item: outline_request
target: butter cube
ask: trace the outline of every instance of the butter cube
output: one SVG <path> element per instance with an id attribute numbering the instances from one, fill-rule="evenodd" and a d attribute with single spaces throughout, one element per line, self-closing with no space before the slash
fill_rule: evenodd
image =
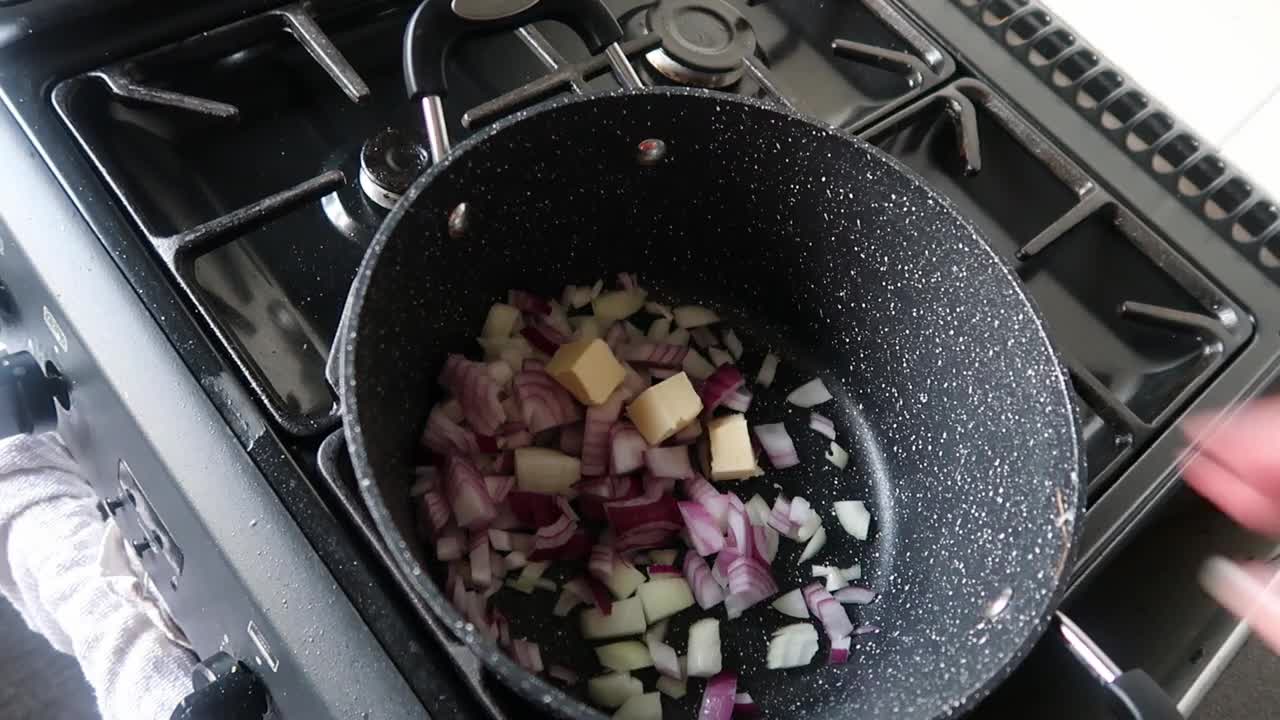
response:
<path id="1" fill-rule="evenodd" d="M 643 391 L 627 408 L 628 414 L 649 445 L 656 446 L 682 429 L 697 418 L 703 406 L 687 375 L 682 371 Z"/>
<path id="2" fill-rule="evenodd" d="M 625 370 L 614 356 L 607 343 L 599 338 L 581 340 L 561 345 L 544 370 L 579 401 L 587 405 L 598 405 L 604 403 L 619 385 L 625 376 Z"/>
<path id="3" fill-rule="evenodd" d="M 711 479 L 716 481 L 727 480 L 738 480 L 762 475 L 763 471 L 758 467 L 751 444 L 745 415 L 739 414 L 732 414 L 715 419 L 707 425 L 711 456 Z"/>

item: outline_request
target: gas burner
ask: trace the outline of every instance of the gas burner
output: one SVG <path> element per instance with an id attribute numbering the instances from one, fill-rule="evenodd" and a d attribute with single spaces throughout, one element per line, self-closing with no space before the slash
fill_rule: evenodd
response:
<path id="1" fill-rule="evenodd" d="M 415 137 L 399 129 L 387 127 L 364 143 L 360 155 L 360 185 L 367 198 L 385 208 L 391 209 L 412 183 L 430 164 L 429 156 L 425 148 Z"/>
<path id="2" fill-rule="evenodd" d="M 747 60 L 756 50 L 756 37 L 746 18 L 724 0 L 662 0 L 650 10 L 647 20 L 650 31 L 661 37 L 661 46 L 646 54 L 645 58 L 658 73 L 675 82 L 710 88 L 723 88 L 732 85 L 743 77 Z"/>

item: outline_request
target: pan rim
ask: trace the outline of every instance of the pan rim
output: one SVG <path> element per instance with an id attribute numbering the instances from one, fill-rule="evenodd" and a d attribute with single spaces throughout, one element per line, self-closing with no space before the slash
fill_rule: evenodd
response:
<path id="1" fill-rule="evenodd" d="M 444 159 L 428 168 L 409 188 L 385 218 L 366 251 L 349 293 L 339 348 L 339 398 L 342 408 L 343 426 L 360 494 L 404 573 L 436 615 L 479 661 L 526 701 L 544 706 L 560 717 L 608 717 L 575 695 L 523 669 L 494 643 L 477 632 L 465 632 L 466 620 L 452 606 L 425 570 L 410 554 L 369 472 L 368 454 L 362 429 L 355 419 L 359 415 L 354 370 L 361 315 L 373 270 L 402 218 L 427 187 L 455 161 L 500 132 L 542 113 L 582 103 L 627 96 L 686 96 L 744 105 L 806 124 L 853 146 L 894 169 L 943 207 L 985 251 L 1000 269 L 1034 322 L 1039 344 L 1053 361 L 1055 395 L 1059 392 L 1068 416 L 1073 467 L 1068 473 L 1077 490 L 1070 506 L 1071 526 L 1051 588 L 1037 622 L 1029 626 L 1025 636 L 999 667 L 965 692 L 952 697 L 927 720 L 943 720 L 966 714 L 1008 678 L 1025 660 L 1044 635 L 1064 597 L 1083 531 L 1082 512 L 1087 500 L 1086 459 L 1082 452 L 1083 428 L 1069 386 L 1069 376 L 1060 353 L 1048 335 L 1044 316 L 1021 282 L 1011 265 L 993 249 L 985 234 L 949 198 L 933 188 L 919 174 L 872 143 L 792 110 L 755 99 L 707 89 L 665 86 L 635 90 L 617 90 L 553 98 L 506 116 L 458 143 Z"/>

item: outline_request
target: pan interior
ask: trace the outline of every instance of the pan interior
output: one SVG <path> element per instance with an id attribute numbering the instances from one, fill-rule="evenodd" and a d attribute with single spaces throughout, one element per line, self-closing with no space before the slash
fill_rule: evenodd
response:
<path id="1" fill-rule="evenodd" d="M 482 659 L 526 696 L 568 716 L 586 709 L 523 673 L 464 627 L 429 577 L 406 494 L 425 411 L 441 396 L 435 380 L 445 354 L 465 349 L 476 357 L 475 338 L 489 306 L 517 287 L 558 297 L 560 288 L 628 271 L 664 302 L 705 304 L 718 310 L 749 346 L 743 372 L 753 375 L 766 348 L 783 358 L 775 390 L 760 394 L 748 417 L 754 422 L 786 421 L 803 457 L 803 466 L 735 487 L 744 496 L 804 495 L 823 513 L 829 541 L 814 562 L 861 565 L 879 599 L 867 608 L 849 608 L 855 624 L 875 624 L 881 631 L 856 639 L 848 665 L 824 667 L 827 641 L 812 666 L 780 672 L 763 670 L 769 632 L 791 621 L 763 603 L 722 628 L 725 664 L 770 716 L 928 718 L 949 716 L 968 706 L 1028 650 L 1055 599 L 1072 543 L 1079 492 L 1077 438 L 1064 380 L 1034 312 L 1005 267 L 950 205 L 867 145 L 759 105 L 698 91 L 662 91 L 557 103 L 505 122 L 420 180 L 379 237 L 357 283 L 342 388 L 353 460 L 376 518 L 429 602 L 480 651 Z M 573 660 L 584 677 L 601 671 L 573 623 L 550 617 L 553 594 L 526 596 L 505 590 L 498 595 L 518 634 L 542 643 L 546 663 Z M 853 457 L 842 474 L 823 460 L 827 442 L 807 429 L 807 412 L 781 402 L 787 391 L 818 374 L 838 397 L 818 410 L 836 420 L 840 443 Z M 842 531 L 830 507 L 838 499 L 867 499 L 873 511 L 873 537 L 861 544 Z M 809 582 L 809 563 L 798 564 L 799 546 L 785 540 L 774 571 L 783 590 Z M 637 162 L 638 145 L 651 137 L 664 141 L 668 153 L 653 166 Z M 468 206 L 468 230 L 461 238 L 448 234 L 447 216 L 462 201 Z M 672 624 L 670 641 L 683 655 L 687 621 Z M 685 700 L 678 704 L 692 717 L 703 687 L 696 681 Z"/>

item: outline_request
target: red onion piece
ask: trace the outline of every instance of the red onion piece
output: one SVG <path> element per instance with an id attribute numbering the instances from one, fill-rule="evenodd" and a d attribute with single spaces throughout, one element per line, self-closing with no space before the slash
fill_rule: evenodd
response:
<path id="1" fill-rule="evenodd" d="M 845 664 L 849 660 L 851 641 L 851 637 L 847 636 L 832 641 L 829 657 L 827 663 L 829 665 Z"/>
<path id="2" fill-rule="evenodd" d="M 527 358 L 523 360 L 521 368 L 522 371 L 545 371 L 546 363 L 541 360 L 533 358 Z"/>
<path id="3" fill-rule="evenodd" d="M 806 603 L 811 613 L 818 618 L 830 638 L 834 640 L 848 636 L 853 632 L 853 626 L 843 606 L 818 582 L 805 587 L 803 591 Z"/>
<path id="4" fill-rule="evenodd" d="M 609 449 L 608 444 L 609 432 L 620 416 L 623 404 L 628 397 L 626 391 L 620 388 L 613 393 L 605 403 L 587 408 L 583 443 L 581 472 L 583 476 L 591 477 L 607 474 L 609 461 Z"/>
<path id="5" fill-rule="evenodd" d="M 671 533 L 678 531 L 682 521 L 681 515 L 676 502 L 672 496 L 666 494 L 657 497 L 645 496 L 624 500 L 607 501 L 605 508 L 609 523 L 621 539 L 629 531 L 639 526 L 648 526 L 658 522 L 673 526 Z M 618 550 L 622 551 L 621 542 Z"/>
<path id="6" fill-rule="evenodd" d="M 435 544 L 436 558 L 443 562 L 458 560 L 462 557 L 466 549 L 462 533 L 456 528 L 443 534 L 436 539 Z"/>
<path id="7" fill-rule="evenodd" d="M 768 517 L 768 525 L 781 534 L 789 537 L 793 536 L 799 524 L 791 522 L 790 517 L 790 502 L 784 496 L 779 496 L 775 501 Z"/>
<path id="8" fill-rule="evenodd" d="M 836 600 L 843 604 L 867 605 L 873 602 L 876 597 L 876 593 L 870 589 L 851 586 L 836 591 L 833 596 Z"/>
<path id="9" fill-rule="evenodd" d="M 439 455 L 460 454 L 469 455 L 478 451 L 478 440 L 473 432 L 463 427 L 449 417 L 446 411 L 438 405 L 430 411 L 421 443 Z"/>
<path id="10" fill-rule="evenodd" d="M 681 570 L 672 565 L 658 564 L 651 564 L 646 568 L 651 579 L 656 576 L 682 576 Z"/>
<path id="11" fill-rule="evenodd" d="M 568 391 L 542 370 L 523 370 L 514 377 L 514 392 L 519 402 L 523 420 L 529 431 L 535 433 L 576 422 L 582 419 L 583 413 L 581 408 Z"/>
<path id="12" fill-rule="evenodd" d="M 511 474 L 515 472 L 514 452 L 508 450 L 499 454 L 494 466 L 493 472 L 499 474 Z"/>
<path id="13" fill-rule="evenodd" d="M 590 575 L 606 584 L 613 573 L 617 558 L 615 550 L 612 546 L 603 544 L 595 544 L 590 553 L 588 563 L 588 571 Z"/>
<path id="14" fill-rule="evenodd" d="M 625 327 L 622 322 L 614 322 L 605 333 L 604 340 L 611 350 L 616 355 L 627 341 L 628 337 Z"/>
<path id="15" fill-rule="evenodd" d="M 747 413 L 753 400 L 753 395 L 744 388 L 739 388 L 727 396 L 723 402 L 723 406 L 729 409 L 741 413 Z"/>
<path id="16" fill-rule="evenodd" d="M 831 440 L 836 440 L 836 432 L 834 422 L 828 418 L 816 412 L 811 412 L 809 427 L 824 436 Z"/>
<path id="17" fill-rule="evenodd" d="M 754 717 L 758 715 L 758 707 L 750 695 L 750 693 L 735 693 L 733 716 L 734 718 L 745 717 Z"/>
<path id="18" fill-rule="evenodd" d="M 699 393 L 704 407 L 704 415 L 709 417 L 716 408 L 725 403 L 727 399 L 743 386 L 745 381 L 739 370 L 732 365 L 726 364 L 715 369 L 703 384 Z"/>
<path id="19" fill-rule="evenodd" d="M 490 546 L 496 551 L 508 552 L 514 549 L 511 544 L 512 533 L 504 530 L 490 528 L 487 533 Z"/>
<path id="20" fill-rule="evenodd" d="M 535 349 L 548 355 L 554 355 L 558 348 L 570 340 L 569 336 L 561 332 L 546 321 L 538 320 L 532 324 L 528 325 L 520 330 L 520 335 L 530 343 Z"/>
<path id="21" fill-rule="evenodd" d="M 550 314 L 552 310 L 550 303 L 545 299 L 530 292 L 514 289 L 509 289 L 508 294 L 508 303 L 522 312 L 545 316 Z"/>
<path id="22" fill-rule="evenodd" d="M 468 555 L 471 574 L 471 583 L 477 587 L 486 587 L 490 585 L 493 578 L 490 560 L 490 549 L 487 532 L 476 532 L 471 535 Z"/>
<path id="23" fill-rule="evenodd" d="M 725 671 L 716 675 L 708 681 L 699 710 L 698 720 L 730 720 L 734 710 L 734 701 L 737 685 L 737 677 L 735 673 Z"/>
<path id="24" fill-rule="evenodd" d="M 439 484 L 439 473 L 434 466 L 427 465 L 415 467 L 414 472 L 415 483 L 410 487 L 409 494 L 410 498 L 419 497 L 428 491 L 436 489 Z"/>
<path id="25" fill-rule="evenodd" d="M 707 510 L 703 505 L 696 501 L 678 502 L 678 508 L 692 541 L 693 548 L 697 554 L 704 557 L 721 551 L 724 546 L 724 537 L 715 518 Z"/>
<path id="26" fill-rule="evenodd" d="M 730 564 L 728 574 L 730 597 L 737 597 L 745 609 L 777 593 L 778 589 L 770 573 L 768 565 L 756 557 L 744 555 Z"/>
<path id="27" fill-rule="evenodd" d="M 522 425 L 520 427 L 505 433 L 498 438 L 498 447 L 505 450 L 531 446 L 534 442 L 534 434 Z"/>
<path id="28" fill-rule="evenodd" d="M 612 606 L 613 602 L 611 594 L 607 587 L 598 579 L 592 577 L 587 579 L 587 583 L 592 595 L 592 601 L 602 614 L 607 615 L 611 614 Z"/>
<path id="29" fill-rule="evenodd" d="M 711 569 L 700 555 L 694 552 L 685 553 L 683 565 L 683 573 L 700 608 L 706 610 L 724 601 L 724 590 L 713 577 Z"/>
<path id="30" fill-rule="evenodd" d="M 536 674 L 542 672 L 543 666 L 538 645 L 518 638 L 512 640 L 513 654 L 517 663 L 522 667 L 532 673 Z"/>
<path id="31" fill-rule="evenodd" d="M 725 549 L 718 554 L 712 567 L 712 571 L 713 577 L 717 577 L 717 581 L 723 588 L 728 589 L 728 572 L 730 565 L 741 557 L 741 552 L 735 548 L 731 548 L 726 545 Z"/>
<path id="32" fill-rule="evenodd" d="M 689 445 L 694 443 L 703 433 L 703 428 L 700 421 L 695 420 L 680 430 L 667 441 L 669 445 Z"/>
<path id="33" fill-rule="evenodd" d="M 616 276 L 622 289 L 627 290 L 636 289 L 638 286 L 638 280 L 633 273 L 621 272 Z"/>
<path id="34" fill-rule="evenodd" d="M 498 429 L 507 419 L 500 397 L 501 387 L 493 380 L 484 364 L 470 361 L 458 354 L 450 354 L 446 359 L 440 378 L 441 384 L 449 389 L 460 402 L 467 422 L 474 431 L 483 435 L 495 435 Z"/>
<path id="35" fill-rule="evenodd" d="M 575 577 L 564 584 L 563 589 L 576 597 L 584 603 L 594 603 L 594 596 L 587 579 L 583 577 Z"/>
<path id="36" fill-rule="evenodd" d="M 556 502 L 556 496 L 526 491 L 513 490 L 507 494 L 507 503 L 523 527 L 540 528 L 554 523 L 564 514 Z"/>
<path id="37" fill-rule="evenodd" d="M 709 348 L 717 345 L 718 341 L 714 334 L 705 326 L 702 326 L 691 329 L 691 338 L 702 348 Z"/>
<path id="38" fill-rule="evenodd" d="M 477 434 L 477 446 L 480 452 L 484 454 L 493 454 L 499 452 L 500 449 L 497 438 L 489 435 Z"/>
<path id="39" fill-rule="evenodd" d="M 587 554 L 590 548 L 590 541 L 585 532 L 579 529 L 578 524 L 567 516 L 562 515 L 556 522 L 538 529 L 535 535 L 534 549 L 529 555 L 529 560 L 534 563 L 549 560 L 569 560 L 581 558 Z"/>
<path id="40" fill-rule="evenodd" d="M 800 461 L 793 442 L 783 423 L 774 423 L 753 426 L 753 431 L 775 469 L 785 469 L 798 465 Z"/>
<path id="41" fill-rule="evenodd" d="M 469 461 L 452 454 L 447 460 L 446 471 L 446 492 L 450 507 L 459 526 L 470 529 L 485 526 L 497 516 L 496 506 L 490 497 L 482 477 L 477 469 Z"/>
<path id="42" fill-rule="evenodd" d="M 645 451 L 649 447 L 643 436 L 629 421 L 619 421 L 613 425 L 609 432 L 610 454 L 610 472 L 616 475 L 624 475 L 633 472 L 643 466 L 645 462 Z"/>
<path id="43" fill-rule="evenodd" d="M 549 667 L 548 672 L 549 676 L 562 682 L 568 685 L 573 685 L 578 682 L 579 676 L 573 671 L 561 665 L 554 664 Z"/>
<path id="44" fill-rule="evenodd" d="M 489 475 L 484 477 L 484 480 L 488 494 L 494 503 L 502 503 L 515 486 L 516 480 L 515 475 Z"/>
<path id="45" fill-rule="evenodd" d="M 447 525 L 451 516 L 451 511 L 448 503 L 441 491 L 437 490 L 431 490 L 423 495 L 423 503 L 432 531 L 437 533 Z"/>
<path id="46" fill-rule="evenodd" d="M 650 385 L 650 381 L 647 374 L 643 375 L 626 363 L 622 363 L 625 372 L 621 387 L 625 388 L 632 397 L 636 396 L 645 391 Z"/>
<path id="47" fill-rule="evenodd" d="M 682 528 L 681 523 L 663 520 L 658 520 L 634 526 L 626 532 L 619 535 L 617 541 L 618 552 L 630 552 L 636 550 L 659 548 L 665 546 L 670 540 Z"/>
<path id="48" fill-rule="evenodd" d="M 786 398 L 788 402 L 798 406 L 808 408 L 829 401 L 833 397 L 820 378 L 815 378 L 792 391 Z"/>
<path id="49" fill-rule="evenodd" d="M 564 515 L 574 522 L 578 522 L 580 519 L 570 503 L 568 498 L 562 495 L 558 495 L 554 497 L 554 502 Z"/>
<path id="50" fill-rule="evenodd" d="M 659 368 L 653 368 L 650 370 L 650 374 L 656 382 L 658 380 L 663 380 L 678 374 L 679 369 Z"/>
<path id="51" fill-rule="evenodd" d="M 653 342 L 643 341 L 626 344 L 619 348 L 619 359 L 638 367 L 651 368 L 677 369 L 681 368 L 689 349 L 684 346 Z"/>
<path id="52" fill-rule="evenodd" d="M 684 479 L 688 479 L 695 476 L 687 446 L 668 446 L 664 447 L 649 448 L 644 451 L 644 462 L 649 471 L 658 477 Z"/>

